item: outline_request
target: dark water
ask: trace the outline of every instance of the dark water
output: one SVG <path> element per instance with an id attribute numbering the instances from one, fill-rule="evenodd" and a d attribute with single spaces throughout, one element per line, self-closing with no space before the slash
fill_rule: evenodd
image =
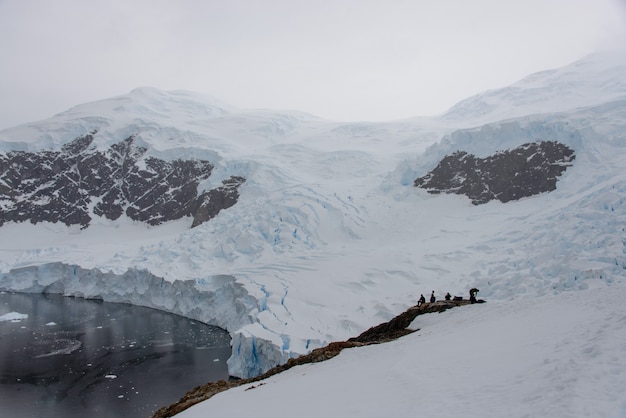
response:
<path id="1" fill-rule="evenodd" d="M 0 294 L 0 417 L 92 417 L 148 417 L 156 410 L 177 400 L 188 390 L 206 382 L 229 378 L 226 361 L 230 355 L 230 338 L 224 330 L 178 316 L 147 308 L 51 295 L 29 294 Z M 27 314 L 29 318 L 17 321 L 2 321 L 2 316 L 11 312 Z"/>

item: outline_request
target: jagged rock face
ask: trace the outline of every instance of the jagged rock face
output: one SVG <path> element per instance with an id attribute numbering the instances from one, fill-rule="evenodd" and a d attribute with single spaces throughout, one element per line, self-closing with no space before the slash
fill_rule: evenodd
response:
<path id="1" fill-rule="evenodd" d="M 116 220 L 124 213 L 131 219 L 154 225 L 192 215 L 194 227 L 212 218 L 221 210 L 234 205 L 239 197 L 238 188 L 246 179 L 232 176 L 223 186 L 198 195 L 198 184 L 210 176 L 214 166 L 207 160 L 180 160 L 166 161 L 152 157 L 144 157 L 146 149 L 136 145 L 133 136 L 113 145 L 107 151 L 100 151 L 92 146 L 94 135 L 85 135 L 64 146 L 61 151 L 21 152 L 10 152 L 0 156 L 0 226 L 7 222 L 29 221 L 35 223 L 44 221 L 88 227 L 94 215 Z"/>
<path id="2" fill-rule="evenodd" d="M 572 163 L 575 158 L 574 150 L 560 143 L 551 140 L 525 144 L 514 149 L 497 153 L 485 158 L 480 158 L 463 151 L 458 151 L 442 159 L 438 165 L 428 174 L 415 180 L 414 186 L 425 189 L 430 193 L 454 193 L 468 196 L 474 205 L 483 204 L 495 199 L 505 202 L 555 190 L 557 179 Z"/>

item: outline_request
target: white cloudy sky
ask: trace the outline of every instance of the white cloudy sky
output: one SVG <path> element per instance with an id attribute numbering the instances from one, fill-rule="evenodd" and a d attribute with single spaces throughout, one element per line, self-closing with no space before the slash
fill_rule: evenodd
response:
<path id="1" fill-rule="evenodd" d="M 440 113 L 459 100 L 486 89 L 507 85 L 534 71 L 565 65 L 605 45 L 626 43 L 626 0 L 315 0 L 0 0 L 0 129 L 48 117 L 77 104 L 123 94 L 139 86 L 153 86 L 166 90 L 184 89 L 211 94 L 235 106 L 302 110 L 327 118 L 339 120 L 385 120 Z"/>

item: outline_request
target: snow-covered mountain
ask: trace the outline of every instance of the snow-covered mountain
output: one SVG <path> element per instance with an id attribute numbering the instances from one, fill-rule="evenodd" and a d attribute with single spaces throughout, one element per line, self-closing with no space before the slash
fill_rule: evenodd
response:
<path id="1" fill-rule="evenodd" d="M 292 111 L 242 110 L 190 92 L 165 92 L 150 88 L 139 88 L 126 95 L 78 106 L 47 120 L 1 131 L 0 202 L 4 223 L 0 229 L 0 289 L 36 292 L 48 291 L 156 307 L 224 327 L 233 336 L 233 353 L 228 365 L 233 376 L 254 376 L 277 364 L 335 340 L 346 339 L 407 309 L 423 293 L 466 295 L 468 288 L 479 287 L 481 297 L 493 300 L 510 300 L 621 283 L 626 275 L 625 195 L 626 191 L 626 61 L 620 53 L 595 54 L 566 67 L 533 75 L 514 85 L 470 98 L 438 117 L 379 123 L 340 123 Z M 220 199 L 212 193 L 237 178 L 237 200 L 206 221 L 194 224 L 194 211 L 148 223 L 133 214 L 143 210 L 162 215 L 161 205 L 140 206 L 126 194 L 127 177 L 119 176 L 113 188 L 116 218 L 98 210 L 107 192 L 81 192 L 89 222 L 68 224 L 30 215 L 27 211 L 49 203 L 45 193 L 28 194 L 30 204 L 7 218 L 6 214 L 25 201 L 10 181 L 33 183 L 32 170 L 18 169 L 11 155 L 52 156 L 33 191 L 49 186 L 48 176 L 74 178 L 81 156 L 63 172 L 53 165 L 75 140 L 90 136 L 88 155 L 114 156 L 113 150 L 129 138 L 142 152 L 131 161 L 134 179 L 152 173 L 155 180 L 160 168 L 202 161 L 211 166 L 210 172 L 187 179 L 205 205 Z M 554 191 L 535 191 L 505 203 L 494 201 L 476 206 L 465 195 L 431 194 L 413 184 L 458 150 L 481 160 L 542 141 L 559 144 L 575 155 L 559 173 Z M 161 192 L 174 197 L 178 182 Z"/>
<path id="2" fill-rule="evenodd" d="M 626 99 L 626 87 L 623 77 L 623 72 L 626 58 L 623 50 L 606 50 L 589 56 L 563 68 L 547 70 L 530 75 L 508 87 L 488 91 L 461 101 L 446 112 L 443 116 L 446 120 L 473 120 L 476 126 L 509 118 L 535 114 L 561 112 Z"/>

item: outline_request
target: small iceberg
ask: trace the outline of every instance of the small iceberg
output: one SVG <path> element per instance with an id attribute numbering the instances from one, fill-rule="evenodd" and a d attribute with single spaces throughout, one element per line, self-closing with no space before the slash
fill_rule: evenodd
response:
<path id="1" fill-rule="evenodd" d="M 28 318 L 28 314 L 23 314 L 16 312 L 11 312 L 0 316 L 0 322 L 7 322 L 5 321 L 18 322 Z"/>

